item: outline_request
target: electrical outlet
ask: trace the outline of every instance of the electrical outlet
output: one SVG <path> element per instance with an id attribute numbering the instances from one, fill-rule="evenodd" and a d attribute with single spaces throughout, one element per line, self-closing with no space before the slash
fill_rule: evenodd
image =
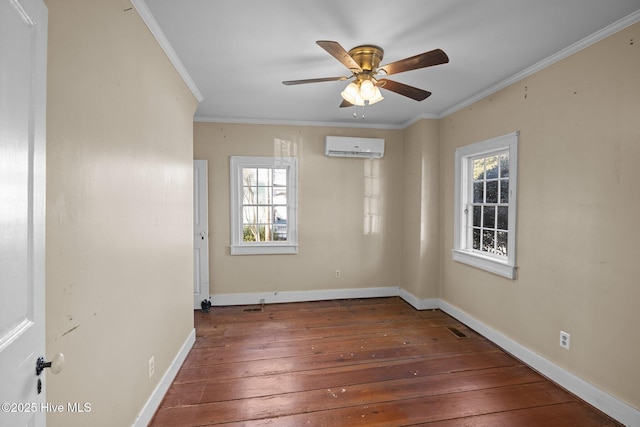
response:
<path id="1" fill-rule="evenodd" d="M 341 270 L 337 269 L 335 271 L 335 278 L 337 279 L 341 278 Z"/>
<path id="2" fill-rule="evenodd" d="M 149 374 L 149 378 L 150 378 L 154 375 L 155 369 L 155 365 L 154 356 L 153 356 L 149 359 L 148 368 Z"/>
<path id="3" fill-rule="evenodd" d="M 568 350 L 570 349 L 570 334 L 563 331 L 560 331 L 560 343 L 559 341 L 560 346 Z"/>

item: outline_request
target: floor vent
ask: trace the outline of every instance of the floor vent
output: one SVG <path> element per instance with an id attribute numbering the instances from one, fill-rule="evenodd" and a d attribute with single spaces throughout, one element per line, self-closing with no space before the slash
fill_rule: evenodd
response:
<path id="1" fill-rule="evenodd" d="M 445 328 L 447 329 L 452 333 L 459 338 L 466 338 L 467 336 L 462 332 L 456 328 L 450 327 Z"/>
<path id="2" fill-rule="evenodd" d="M 263 312 L 263 308 L 261 307 L 257 307 L 252 308 L 243 308 L 242 311 L 243 313 L 252 312 Z"/>

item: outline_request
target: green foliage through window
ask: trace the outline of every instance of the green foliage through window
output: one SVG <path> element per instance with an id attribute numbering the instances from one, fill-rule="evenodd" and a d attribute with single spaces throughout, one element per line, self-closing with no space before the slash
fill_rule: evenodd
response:
<path id="1" fill-rule="evenodd" d="M 509 166 L 509 151 L 473 159 L 472 169 L 473 182 L 471 202 L 472 235 L 471 240 L 473 249 L 482 252 L 503 256 L 507 256 L 508 240 Z"/>

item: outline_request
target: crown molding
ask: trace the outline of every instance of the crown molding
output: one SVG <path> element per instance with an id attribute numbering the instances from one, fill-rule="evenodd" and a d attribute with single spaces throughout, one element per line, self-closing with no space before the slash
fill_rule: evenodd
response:
<path id="1" fill-rule="evenodd" d="M 590 46 L 623 29 L 640 21 L 640 10 L 639 10 L 627 16 L 554 54 L 494 85 L 451 107 L 443 111 L 438 118 L 444 118 L 513 84 L 540 71 L 545 68 L 570 56 L 585 48 Z"/>
<path id="2" fill-rule="evenodd" d="M 270 125 L 293 126 L 326 127 L 357 128 L 396 130 L 401 130 L 407 127 L 403 125 L 383 124 L 359 123 L 341 122 L 330 122 L 308 121 L 282 120 L 254 119 L 245 119 L 221 118 L 206 116 L 194 116 L 194 122 L 213 123 L 243 124 L 258 125 Z"/>
<path id="3" fill-rule="evenodd" d="M 405 129 L 418 122 L 424 119 L 433 119 L 437 120 L 442 118 L 442 116 L 437 114 L 432 114 L 426 113 L 428 114 L 424 114 L 418 115 L 411 119 L 403 123 L 399 128 L 404 129 Z"/>
<path id="4" fill-rule="evenodd" d="M 144 0 L 131 0 L 132 4 L 173 65 L 198 102 L 202 102 L 204 97 L 193 80 L 185 67 L 158 24 Z"/>

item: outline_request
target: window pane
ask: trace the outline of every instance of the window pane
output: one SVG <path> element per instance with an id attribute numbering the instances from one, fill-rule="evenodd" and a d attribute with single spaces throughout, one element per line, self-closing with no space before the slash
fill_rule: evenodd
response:
<path id="1" fill-rule="evenodd" d="M 508 177 L 509 175 L 509 158 L 508 153 L 504 153 L 500 155 L 500 176 L 503 177 Z"/>
<path id="2" fill-rule="evenodd" d="M 489 230 L 484 230 L 483 232 L 482 251 L 493 253 L 494 253 L 494 232 Z"/>
<path id="3" fill-rule="evenodd" d="M 486 175 L 486 179 L 494 179 L 498 177 L 499 157 L 497 156 L 486 157 L 485 167 Z"/>
<path id="4" fill-rule="evenodd" d="M 247 205 L 256 204 L 257 202 L 257 196 L 256 198 L 257 188 L 255 187 L 243 187 L 243 205 Z"/>
<path id="5" fill-rule="evenodd" d="M 273 216 L 275 224 L 276 223 L 286 223 L 287 217 L 287 207 L 288 206 L 285 205 L 281 206 L 274 206 L 274 212 Z"/>
<path id="6" fill-rule="evenodd" d="M 265 231 L 263 226 L 253 225 L 245 225 L 243 228 L 243 242 L 261 242 L 265 241 Z"/>
<path id="7" fill-rule="evenodd" d="M 497 203 L 498 201 L 498 181 L 487 181 L 486 184 L 486 203 Z"/>
<path id="8" fill-rule="evenodd" d="M 243 241 L 246 242 L 257 241 L 257 229 L 255 225 L 251 226 L 245 225 L 243 228 Z"/>
<path id="9" fill-rule="evenodd" d="M 492 206 L 487 206 L 483 207 L 483 227 L 486 228 L 495 228 L 495 210 L 496 208 Z"/>
<path id="10" fill-rule="evenodd" d="M 497 228 L 503 230 L 507 230 L 508 228 L 508 207 L 504 206 L 500 206 L 498 207 Z"/>
<path id="11" fill-rule="evenodd" d="M 506 256 L 507 254 L 507 248 L 508 236 L 507 238 L 508 233 L 506 232 L 499 231 L 498 233 L 497 231 L 497 247 L 496 249 L 498 254 L 501 255 Z"/>
<path id="12" fill-rule="evenodd" d="M 243 209 L 243 224 L 253 224 L 257 223 L 257 208 L 254 206 L 244 206 Z"/>
<path id="13" fill-rule="evenodd" d="M 258 204 L 259 204 L 263 205 L 272 203 L 271 191 L 272 187 L 258 187 L 258 200 L 257 198 Z"/>
<path id="14" fill-rule="evenodd" d="M 473 226 L 476 227 L 480 227 L 481 225 L 481 217 L 482 207 L 480 206 L 473 206 Z"/>
<path id="15" fill-rule="evenodd" d="M 259 206 L 258 209 L 258 223 L 263 224 L 270 223 L 272 222 L 271 213 L 271 207 L 269 206 Z"/>
<path id="16" fill-rule="evenodd" d="M 259 168 L 257 172 L 257 181 L 258 185 L 264 186 L 267 185 L 271 185 L 272 180 L 271 177 L 271 169 L 265 168 Z"/>
<path id="17" fill-rule="evenodd" d="M 485 182 L 482 181 L 478 182 L 474 182 L 473 187 L 473 203 L 484 203 L 484 183 Z"/>
<path id="18" fill-rule="evenodd" d="M 249 186 L 258 184 L 257 183 L 257 169 L 251 168 L 244 168 L 242 169 L 243 179 L 243 185 L 249 185 Z"/>
<path id="19" fill-rule="evenodd" d="M 509 203 L 509 181 L 506 179 L 502 180 L 500 180 L 500 203 Z"/>
<path id="20" fill-rule="evenodd" d="M 273 185 L 276 186 L 286 186 L 287 184 L 287 169 L 283 168 L 279 168 L 277 169 L 273 169 Z"/>
<path id="21" fill-rule="evenodd" d="M 484 179 L 484 158 L 480 158 L 482 159 L 477 159 L 473 161 L 473 179 L 475 180 L 479 180 Z"/>
<path id="22" fill-rule="evenodd" d="M 273 229 L 272 224 L 265 224 L 260 226 L 261 232 L 261 240 L 264 241 L 273 241 Z"/>
<path id="23" fill-rule="evenodd" d="M 286 241 L 287 239 L 287 227 L 286 223 L 284 224 L 275 224 L 273 228 L 274 233 L 273 234 L 273 240 L 276 241 Z"/>
<path id="24" fill-rule="evenodd" d="M 287 191 L 286 187 L 283 187 L 279 188 L 273 188 L 273 198 L 272 203 L 275 204 L 283 204 L 283 205 L 287 203 Z"/>
<path id="25" fill-rule="evenodd" d="M 482 249 L 481 248 L 481 246 L 480 239 L 481 233 L 480 229 L 473 229 L 473 249 L 478 250 Z"/>

